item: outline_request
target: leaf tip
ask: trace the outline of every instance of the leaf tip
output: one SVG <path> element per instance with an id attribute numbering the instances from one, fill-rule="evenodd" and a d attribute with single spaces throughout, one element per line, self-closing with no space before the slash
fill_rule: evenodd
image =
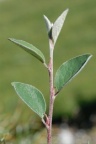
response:
<path id="1" fill-rule="evenodd" d="M 13 88 L 16 82 L 11 82 L 11 86 L 12 84 Z"/>
<path id="2" fill-rule="evenodd" d="M 15 39 L 13 38 L 8 38 L 8 40 L 13 41 Z"/>
<path id="3" fill-rule="evenodd" d="M 91 54 L 86 54 L 88 55 L 87 62 L 90 60 L 93 55 Z"/>
<path id="4" fill-rule="evenodd" d="M 11 84 L 14 88 L 16 85 L 16 83 L 20 83 L 18 82 L 11 82 Z"/>
<path id="5" fill-rule="evenodd" d="M 46 17 L 47 16 L 43 15 L 43 18 L 46 19 Z"/>
<path id="6" fill-rule="evenodd" d="M 9 38 L 7 39 L 14 43 L 16 43 L 16 39 L 12 38 Z"/>
<path id="7" fill-rule="evenodd" d="M 61 14 L 64 20 L 62 21 L 64 22 L 69 10 L 68 7 L 65 11 L 64 9 L 64 12 Z"/>
<path id="8" fill-rule="evenodd" d="M 89 59 L 94 55 L 90 54 L 89 54 Z"/>
<path id="9" fill-rule="evenodd" d="M 69 10 L 69 9 L 68 7 L 65 11 L 66 11 L 67 14 Z"/>

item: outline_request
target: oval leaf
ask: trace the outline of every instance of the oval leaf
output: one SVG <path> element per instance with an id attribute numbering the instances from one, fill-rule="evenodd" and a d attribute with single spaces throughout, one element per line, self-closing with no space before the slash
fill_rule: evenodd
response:
<path id="1" fill-rule="evenodd" d="M 41 92 L 36 88 L 28 84 L 26 84 L 18 82 L 14 82 L 13 81 L 12 86 L 14 86 L 14 88 L 19 97 L 36 113 L 37 113 L 42 119 L 44 115 L 46 110 L 46 105 L 45 100 Z"/>
<path id="2" fill-rule="evenodd" d="M 21 47 L 26 51 L 35 57 L 40 61 L 43 63 L 45 63 L 45 58 L 42 52 L 34 46 L 31 44 L 22 40 L 18 40 L 13 38 L 10 38 L 8 39 Z"/>
<path id="3" fill-rule="evenodd" d="M 93 55 L 87 54 L 84 55 L 82 55 L 69 60 L 69 61 L 66 62 L 62 64 L 58 70 L 57 71 L 55 77 L 55 81 L 54 81 L 56 89 L 57 89 L 57 94 L 64 86 L 65 85 L 73 78 L 79 73 L 86 64 L 91 57 Z"/>
<path id="4" fill-rule="evenodd" d="M 68 9 L 64 11 L 58 18 L 53 25 L 52 30 L 52 37 L 54 42 L 54 46 L 55 44 L 61 30 L 65 20 L 66 16 L 68 12 Z"/>

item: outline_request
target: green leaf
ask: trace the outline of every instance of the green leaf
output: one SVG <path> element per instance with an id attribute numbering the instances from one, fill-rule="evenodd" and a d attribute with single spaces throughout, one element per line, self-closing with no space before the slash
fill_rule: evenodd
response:
<path id="1" fill-rule="evenodd" d="M 44 18 L 47 30 L 47 33 L 49 33 L 53 25 L 53 23 L 51 23 L 49 19 L 44 15 Z"/>
<path id="2" fill-rule="evenodd" d="M 22 40 L 18 40 L 13 38 L 10 38 L 8 39 L 21 47 L 26 51 L 35 57 L 40 61 L 43 63 L 45 63 L 45 58 L 42 52 L 34 46 L 31 44 Z"/>
<path id="3" fill-rule="evenodd" d="M 14 82 L 13 81 L 12 86 L 14 86 L 14 88 L 17 94 L 30 108 L 42 118 L 43 118 L 46 110 L 46 105 L 45 100 L 41 92 L 36 88 L 28 84 L 26 84 L 18 82 Z"/>
<path id="4" fill-rule="evenodd" d="M 59 69 L 57 71 L 55 77 L 54 83 L 57 90 L 57 94 L 64 86 L 65 85 L 73 78 L 79 73 L 86 64 L 91 57 L 93 55 L 87 54 L 84 55 L 82 55 L 69 60 L 70 61 L 67 61 L 61 65 Z"/>
<path id="5" fill-rule="evenodd" d="M 64 23 L 66 16 L 68 12 L 68 9 L 66 9 L 58 18 L 53 25 L 52 30 L 52 36 L 54 43 L 55 44 L 59 35 Z"/>

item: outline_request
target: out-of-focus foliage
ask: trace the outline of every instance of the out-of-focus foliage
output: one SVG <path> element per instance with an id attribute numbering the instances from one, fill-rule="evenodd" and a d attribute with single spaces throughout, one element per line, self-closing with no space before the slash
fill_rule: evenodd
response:
<path id="1" fill-rule="evenodd" d="M 32 0 L 23 1 L 25 0 L 19 0 L 19 2 L 16 0 L 2 0 L 0 3 L 0 78 L 0 113 L 8 113 L 12 112 L 13 113 L 19 103 L 19 105 L 23 112 L 22 116 L 21 121 L 26 121 L 30 115 L 34 116 L 32 112 L 25 106 L 17 96 L 14 91 L 11 85 L 11 81 L 20 81 L 25 83 L 29 83 L 35 86 L 41 90 L 46 97 L 45 98 L 48 102 L 49 96 L 49 91 L 48 87 L 49 85 L 48 74 L 44 67 L 34 58 L 8 41 L 8 37 L 13 37 L 18 39 L 22 39 L 34 45 L 40 49 L 45 55 L 48 63 L 49 56 L 48 45 L 46 30 L 43 18 L 43 13 L 53 22 L 61 13 L 63 11 L 67 8 L 69 8 L 69 12 L 66 19 L 64 26 L 58 40 L 56 44 L 54 55 L 54 74 L 61 63 L 73 57 L 86 53 L 90 53 L 94 56 L 83 71 L 67 86 L 65 88 L 60 94 L 55 103 L 54 112 L 54 116 L 58 116 L 63 115 L 66 113 L 71 113 L 75 112 L 75 111 L 78 106 L 78 94 L 80 99 L 88 100 L 95 99 L 96 95 L 96 89 L 95 87 L 96 79 L 95 75 L 96 71 L 96 63 L 95 65 L 96 57 L 96 33 L 95 29 L 96 25 L 96 0 L 78 1 L 73 1 L 69 0 L 65 1 L 59 0 L 46 1 L 42 0 L 38 1 Z M 40 73 L 44 74 L 42 77 Z"/>

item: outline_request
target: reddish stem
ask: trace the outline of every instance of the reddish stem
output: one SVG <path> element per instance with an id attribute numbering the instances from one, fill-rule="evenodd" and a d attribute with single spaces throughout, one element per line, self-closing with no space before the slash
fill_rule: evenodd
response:
<path id="1" fill-rule="evenodd" d="M 54 96 L 55 94 L 53 82 L 53 54 L 54 46 L 52 41 L 50 40 L 49 40 L 50 54 L 50 60 L 48 68 L 49 73 L 49 77 L 50 89 L 50 97 L 49 112 L 49 126 L 47 130 L 47 144 L 52 144 L 52 121 L 53 111 L 54 99 L 55 97 Z"/>

